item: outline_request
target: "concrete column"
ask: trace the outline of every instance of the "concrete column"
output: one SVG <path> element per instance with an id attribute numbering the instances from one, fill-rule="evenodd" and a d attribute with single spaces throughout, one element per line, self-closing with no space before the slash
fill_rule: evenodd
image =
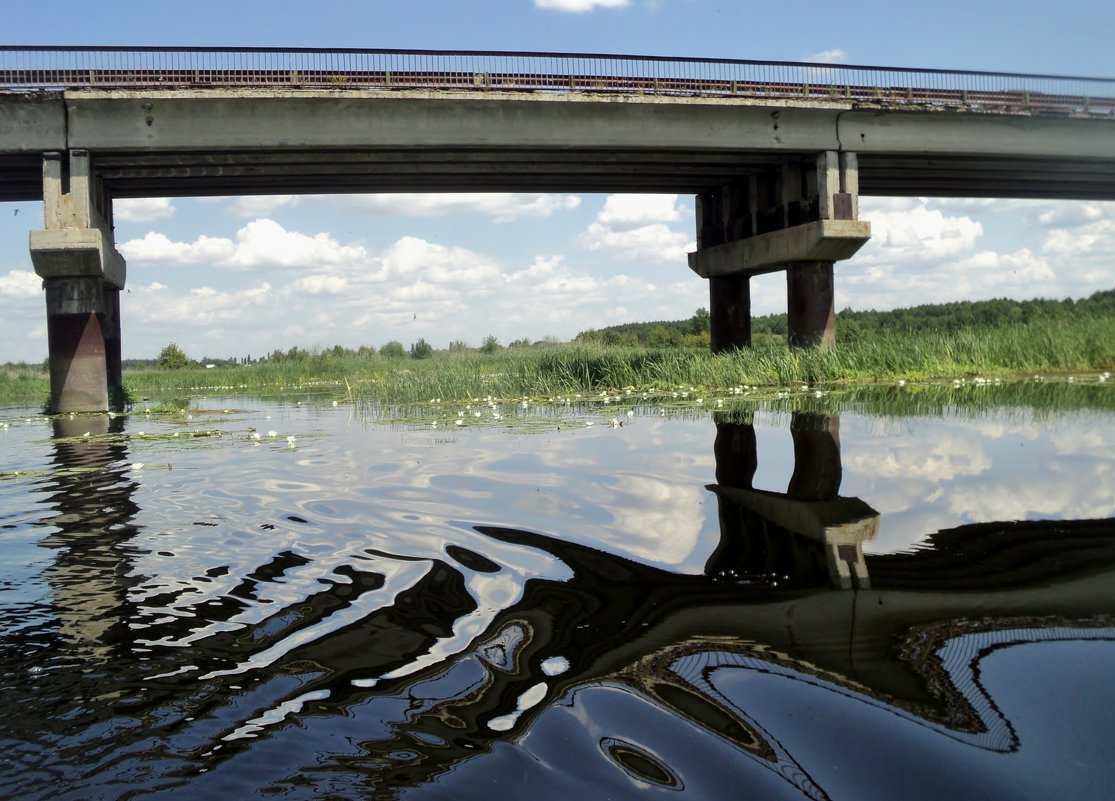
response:
<path id="1" fill-rule="evenodd" d="M 106 282 L 102 282 L 103 302 L 102 329 L 105 347 L 107 391 L 111 407 L 118 411 L 123 410 L 122 351 L 121 336 L 120 299 L 120 289 Z"/>
<path id="2" fill-rule="evenodd" d="M 106 350 L 102 324 L 104 296 L 101 279 L 94 277 L 59 277 L 45 280 L 51 396 L 51 411 L 56 413 L 104 411 L 109 409 Z"/>
<path id="3" fill-rule="evenodd" d="M 752 346 L 750 287 L 749 276 L 737 274 L 723 277 L 709 278 L 710 307 L 710 348 L 713 354 Z"/>
<path id="4" fill-rule="evenodd" d="M 749 275 L 742 273 L 709 277 L 710 350 L 715 353 L 751 347 L 751 312 Z M 740 231 L 751 221 L 747 195 L 742 187 L 725 187 L 722 191 L 700 195 L 697 199 L 697 239 L 699 248 L 716 246 L 744 235 Z"/>
<path id="5" fill-rule="evenodd" d="M 123 259 L 114 247 L 110 201 L 103 185 L 94 174 L 89 152 L 77 149 L 69 154 L 68 165 L 62 153 L 43 154 L 44 229 L 30 232 L 30 252 L 36 272 L 44 281 L 47 303 L 49 360 L 51 380 L 51 412 L 102 412 L 122 404 L 119 290 L 124 287 L 126 267 Z"/>
<path id="6" fill-rule="evenodd" d="M 835 342 L 834 278 L 832 261 L 793 262 L 787 268 L 788 338 L 791 347 L 831 347 Z"/>

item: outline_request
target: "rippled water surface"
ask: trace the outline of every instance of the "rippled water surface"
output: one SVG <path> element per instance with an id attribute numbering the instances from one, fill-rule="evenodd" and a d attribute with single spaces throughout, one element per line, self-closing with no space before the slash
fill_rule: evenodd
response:
<path id="1" fill-rule="evenodd" d="M 646 406 L 521 410 L 496 417 L 490 406 L 429 410 L 405 425 L 381 424 L 344 406 L 227 398 L 195 402 L 190 419 L 143 415 L 49 420 L 27 408 L 0 412 L 0 797 L 13 799 L 222 798 L 627 798 L 684 793 L 696 798 L 1110 798 L 1115 796 L 1115 416 L 1106 400 L 1059 411 L 1000 405 L 905 413 L 867 403 L 792 413 L 764 407 L 728 417 L 699 408 L 678 416 Z"/>

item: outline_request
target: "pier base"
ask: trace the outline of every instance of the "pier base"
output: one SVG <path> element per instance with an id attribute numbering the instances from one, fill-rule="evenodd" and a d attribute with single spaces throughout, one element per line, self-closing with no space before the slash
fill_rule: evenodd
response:
<path id="1" fill-rule="evenodd" d="M 55 413 L 104 411 L 109 409 L 106 350 L 103 329 L 103 300 L 102 281 L 96 277 L 51 278 L 44 282 L 46 294 L 49 365 L 51 388 L 51 411 Z"/>

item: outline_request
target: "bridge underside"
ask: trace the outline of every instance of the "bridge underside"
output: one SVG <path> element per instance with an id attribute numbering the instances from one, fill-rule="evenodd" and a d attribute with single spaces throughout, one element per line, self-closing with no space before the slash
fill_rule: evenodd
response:
<path id="1" fill-rule="evenodd" d="M 800 161 L 816 153 L 757 154 L 658 150 L 644 153 L 613 150 L 586 151 L 473 149 L 416 150 L 399 148 L 312 152 L 273 150 L 225 152 L 94 153 L 92 163 L 115 198 L 400 192 L 461 192 L 702 193 Z M 860 154 L 860 195 L 868 196 L 978 197 L 1115 200 L 1115 163 L 1106 161 L 967 156 L 875 156 Z M 0 202 L 42 199 L 41 154 L 0 155 Z"/>

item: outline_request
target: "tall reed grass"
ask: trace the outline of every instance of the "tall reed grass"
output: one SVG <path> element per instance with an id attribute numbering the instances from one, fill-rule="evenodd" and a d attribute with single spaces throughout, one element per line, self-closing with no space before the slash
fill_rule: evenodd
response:
<path id="1" fill-rule="evenodd" d="M 124 380 L 133 397 L 211 394 L 323 392 L 355 400 L 397 402 L 484 397 L 542 397 L 629 387 L 668 389 L 684 386 L 719 388 L 747 385 L 768 387 L 927 380 L 971 376 L 998 376 L 1115 369 L 1115 318 L 1082 315 L 1071 323 L 1039 321 L 1023 325 L 935 334 L 895 334 L 839 343 L 829 350 L 798 350 L 775 344 L 718 355 L 695 349 L 652 349 L 586 344 L 572 344 L 503 349 L 490 355 L 475 351 L 440 352 L 430 359 L 391 359 L 377 355 L 345 357 L 318 356 L 299 361 L 208 369 L 126 371 Z M 0 399 L 14 400 L 35 392 L 40 400 L 49 392 L 45 373 L 32 367 L 0 373 Z"/>

